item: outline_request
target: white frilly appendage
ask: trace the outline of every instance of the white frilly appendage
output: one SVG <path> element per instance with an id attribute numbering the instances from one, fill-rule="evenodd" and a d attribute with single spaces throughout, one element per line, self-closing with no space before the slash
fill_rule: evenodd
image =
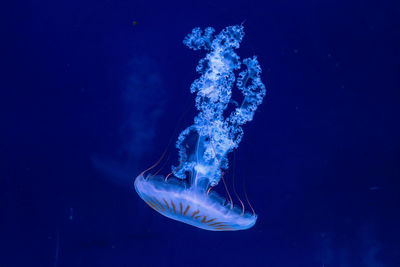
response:
<path id="1" fill-rule="evenodd" d="M 206 49 L 208 53 L 204 58 L 200 60 L 196 69 L 201 75 L 190 87 L 192 93 L 197 93 L 196 100 L 196 107 L 200 113 L 194 118 L 194 124 L 182 131 L 178 138 L 176 146 L 179 150 L 180 167 L 172 166 L 175 176 L 182 179 L 186 178 L 186 173 L 190 173 L 192 186 L 200 190 L 205 190 L 210 186 L 215 186 L 221 178 L 222 171 L 228 167 L 227 154 L 237 147 L 243 135 L 242 125 L 253 119 L 254 113 L 261 103 L 266 92 L 265 87 L 260 78 L 261 69 L 256 57 L 246 58 L 242 62 L 234 50 L 238 48 L 244 35 L 243 25 L 237 25 L 225 28 L 218 35 L 214 34 L 215 30 L 209 26 L 204 32 L 199 28 L 193 29 L 191 33 L 185 37 L 183 44 L 194 50 Z M 243 95 L 242 103 L 233 108 L 235 101 L 231 100 L 232 90 L 236 80 L 236 86 Z M 245 65 L 246 69 L 240 72 L 236 78 L 234 71 L 241 69 L 241 63 Z M 232 110 L 231 114 L 226 114 L 228 106 Z"/>

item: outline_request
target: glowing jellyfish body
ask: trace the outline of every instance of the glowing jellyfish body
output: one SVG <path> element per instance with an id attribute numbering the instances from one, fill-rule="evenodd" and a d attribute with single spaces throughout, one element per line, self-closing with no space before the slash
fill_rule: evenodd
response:
<path id="1" fill-rule="evenodd" d="M 196 69 L 201 74 L 200 78 L 194 81 L 191 87 L 191 93 L 197 92 L 196 101 L 196 107 L 199 112 L 194 120 L 194 124 L 182 131 L 175 146 L 179 149 L 179 165 L 172 167 L 173 178 L 140 174 L 135 181 L 135 188 L 140 197 L 152 208 L 165 216 L 206 230 L 223 231 L 243 230 L 252 227 L 257 219 L 257 215 L 243 211 L 231 205 L 225 205 L 225 200 L 209 190 L 218 184 L 223 174 L 223 170 L 228 168 L 227 154 L 237 147 L 243 135 L 242 125 L 253 119 L 254 113 L 265 95 L 265 87 L 260 79 L 261 70 L 256 57 L 244 59 L 243 63 L 247 68 L 240 72 L 235 79 L 234 71 L 240 69 L 241 63 L 239 57 L 234 51 L 239 45 L 244 35 L 243 25 L 227 27 L 215 36 L 213 28 L 206 28 L 204 33 L 197 27 L 184 40 L 184 44 L 195 50 L 204 49 L 209 51 L 205 58 L 201 59 Z M 243 101 L 228 115 L 224 117 L 224 112 L 231 102 L 231 92 L 236 80 L 236 87 L 243 93 Z"/>
<path id="2" fill-rule="evenodd" d="M 224 200 L 220 198 L 214 193 L 208 195 L 203 192 L 195 189 L 197 187 L 189 188 L 185 188 L 178 184 L 170 183 L 164 181 L 164 177 L 153 177 L 147 180 L 142 176 L 138 176 L 135 182 L 135 188 L 142 199 L 151 207 L 166 217 L 192 225 L 206 230 L 221 231 L 229 231 L 245 229 L 249 228 L 255 224 L 257 216 L 249 213 L 242 214 L 242 210 L 224 205 Z"/>

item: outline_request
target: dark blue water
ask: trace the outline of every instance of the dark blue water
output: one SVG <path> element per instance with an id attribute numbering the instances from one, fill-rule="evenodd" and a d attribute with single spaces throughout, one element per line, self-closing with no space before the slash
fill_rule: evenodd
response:
<path id="1" fill-rule="evenodd" d="M 400 266 L 400 75 L 400 4 L 396 1 L 192 1 L 176 3 L 168 1 L 74 1 L 36 1 L 8 3 L 1 8 L 0 150 L 0 266 L 326 266 Z M 238 53 L 243 58 L 256 54 L 263 69 L 262 79 L 269 90 L 253 121 L 244 127 L 245 134 L 238 150 L 230 158 L 232 168 L 225 175 L 231 191 L 233 175 L 237 190 L 243 198 L 245 189 L 259 217 L 256 225 L 249 230 L 236 232 L 208 232 L 167 219 L 150 209 L 134 191 L 133 180 L 141 171 L 157 161 L 166 148 L 168 156 L 161 173 L 168 174 L 171 164 L 177 164 L 177 152 L 174 146 L 178 133 L 191 124 L 196 113 L 190 85 L 199 75 L 195 70 L 196 63 L 206 54 L 187 49 L 181 41 L 195 27 L 213 26 L 217 30 L 243 22 L 246 34 Z M 224 193 L 221 183 L 217 191 Z"/>

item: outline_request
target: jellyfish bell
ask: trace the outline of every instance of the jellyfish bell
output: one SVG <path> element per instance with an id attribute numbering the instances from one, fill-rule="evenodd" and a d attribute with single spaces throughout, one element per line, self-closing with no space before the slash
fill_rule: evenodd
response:
<path id="1" fill-rule="evenodd" d="M 201 187 L 189 186 L 183 181 L 172 177 L 166 180 L 163 176 L 156 176 L 141 174 L 135 179 L 134 186 L 139 196 L 152 208 L 161 214 L 171 219 L 178 221 L 203 229 L 213 231 L 229 231 L 244 230 L 250 228 L 256 223 L 257 215 L 245 212 L 238 208 L 230 205 L 225 205 L 226 201 L 214 192 L 209 193 Z"/>

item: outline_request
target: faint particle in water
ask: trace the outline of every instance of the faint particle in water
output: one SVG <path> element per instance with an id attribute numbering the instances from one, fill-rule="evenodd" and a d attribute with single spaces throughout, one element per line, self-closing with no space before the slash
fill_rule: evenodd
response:
<path id="1" fill-rule="evenodd" d="M 132 24 L 134 26 L 138 25 L 137 24 L 137 21 L 133 21 Z"/>
<path id="2" fill-rule="evenodd" d="M 71 208 L 73 207 L 69 208 L 69 220 L 72 221 L 73 219 L 73 208 Z"/>
<path id="3" fill-rule="evenodd" d="M 372 186 L 368 188 L 370 189 L 368 190 L 375 191 L 379 190 L 382 188 L 378 186 Z"/>

